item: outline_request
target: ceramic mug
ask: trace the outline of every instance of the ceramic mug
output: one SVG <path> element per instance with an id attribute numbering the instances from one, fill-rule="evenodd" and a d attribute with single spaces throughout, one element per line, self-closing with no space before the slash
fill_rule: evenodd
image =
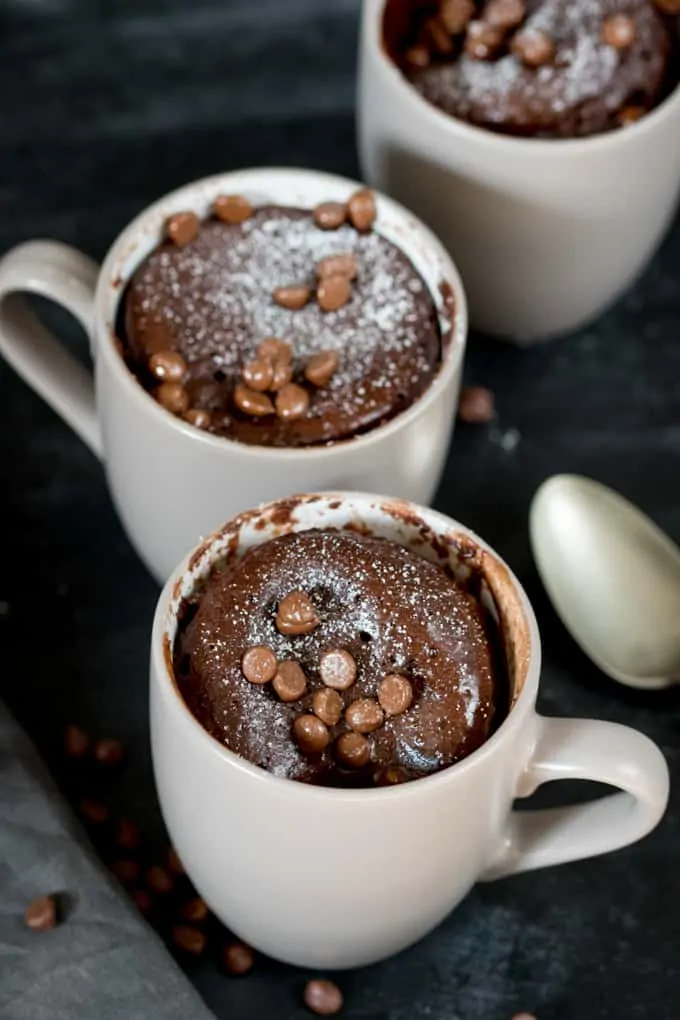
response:
<path id="1" fill-rule="evenodd" d="M 629 287 L 648 262 L 672 220 L 680 186 L 680 87 L 659 107 L 628 128 L 582 139 L 545 140 L 510 137 L 475 127 L 446 114 L 425 100 L 405 79 L 384 48 L 382 31 L 385 0 L 363 0 L 358 123 L 362 167 L 367 180 L 404 203 L 433 228 L 455 259 L 466 286 L 473 325 L 496 336 L 524 343 L 568 332 L 594 318 Z"/>
<path id="2" fill-rule="evenodd" d="M 326 969 L 367 965 L 404 949 L 435 927 L 478 881 L 602 854 L 636 841 L 656 827 L 668 799 L 668 770 L 661 752 L 647 737 L 627 727 L 602 721 L 543 718 L 535 712 L 542 650 L 535 617 L 522 587 L 499 557 L 468 529 L 438 513 L 402 501 L 351 492 L 297 497 L 241 515 L 204 543 L 176 570 L 160 597 L 154 621 L 151 656 L 151 734 L 154 770 L 162 811 L 173 842 L 193 882 L 216 915 L 241 938 L 272 957 L 297 965 Z M 512 695 L 510 713 L 491 738 L 462 762 L 431 776 L 390 788 L 349 790 L 317 787 L 277 777 L 238 757 L 207 733 L 186 707 L 173 677 L 172 658 L 179 608 L 216 563 L 280 534 L 312 528 L 343 528 L 348 525 L 397 542 L 442 563 L 442 547 L 458 577 L 465 574 L 471 547 L 484 580 L 484 601 L 502 624 Z M 527 797 L 542 783 L 565 778 L 596 780 L 624 791 L 590 803 L 558 809 L 519 813 L 512 808 L 515 798 Z"/>
<path id="3" fill-rule="evenodd" d="M 165 410 L 136 382 L 115 347 L 115 325 L 121 296 L 132 273 L 161 240 L 165 219 L 174 212 L 190 209 L 205 218 L 218 194 L 245 194 L 254 204 L 271 203 L 311 208 L 326 200 L 345 201 L 359 186 L 356 182 L 313 171 L 286 169 L 255 169 L 218 175 L 183 187 L 148 208 L 121 233 L 99 270 L 87 256 L 56 242 L 32 241 L 13 250 L 0 262 L 0 354 L 70 425 L 104 463 L 112 496 L 131 542 L 150 571 L 162 582 L 189 548 L 239 511 L 294 491 L 328 488 L 370 488 L 427 503 L 433 498 L 445 460 L 454 423 L 467 330 L 466 300 L 458 273 L 438 240 L 410 213 L 386 197 L 377 196 L 378 230 L 407 254 L 427 284 L 439 311 L 444 350 L 441 369 L 424 395 L 405 412 L 364 435 L 329 446 L 291 449 L 252 446 L 197 430 Z M 55 300 L 74 314 L 90 336 L 95 379 L 36 321 L 20 292 L 32 292 Z"/>

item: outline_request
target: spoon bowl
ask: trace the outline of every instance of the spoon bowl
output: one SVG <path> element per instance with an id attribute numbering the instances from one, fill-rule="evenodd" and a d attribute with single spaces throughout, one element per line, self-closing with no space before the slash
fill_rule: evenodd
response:
<path id="1" fill-rule="evenodd" d="M 635 506 L 608 487 L 584 477 L 558 474 L 544 483 L 534 497 L 530 514 L 530 531 L 533 553 L 541 579 L 561 620 L 576 642 L 605 674 L 629 686 L 644 689 L 660 689 L 680 681 L 680 548 Z"/>

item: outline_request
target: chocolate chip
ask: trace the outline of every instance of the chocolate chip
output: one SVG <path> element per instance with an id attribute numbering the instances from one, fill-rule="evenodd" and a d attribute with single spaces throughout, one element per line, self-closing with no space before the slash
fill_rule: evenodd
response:
<path id="1" fill-rule="evenodd" d="M 183 415 L 189 408 L 189 398 L 187 392 L 181 384 L 176 382 L 164 382 L 156 389 L 155 394 L 156 399 L 165 409 L 174 414 L 178 414 Z"/>
<path id="2" fill-rule="evenodd" d="M 135 849 L 139 846 L 140 840 L 140 834 L 137 825 L 131 820 L 124 818 L 120 818 L 116 820 L 114 830 L 114 840 L 117 846 L 123 849 Z"/>
<path id="3" fill-rule="evenodd" d="M 468 56 L 477 60 L 491 60 L 500 52 L 504 42 L 504 32 L 498 27 L 481 20 L 473 20 L 468 25 L 465 43 L 465 50 Z"/>
<path id="4" fill-rule="evenodd" d="M 366 737 L 357 732 L 348 732 L 342 734 L 335 743 L 335 755 L 340 764 L 350 768 L 361 768 L 368 764 L 370 757 L 370 745 Z"/>
<path id="5" fill-rule="evenodd" d="M 186 873 L 182 862 L 176 850 L 172 846 L 168 848 L 167 855 L 167 866 L 171 873 L 177 876 L 182 876 Z"/>
<path id="6" fill-rule="evenodd" d="M 201 923 L 207 919 L 209 912 L 207 905 L 201 897 L 192 897 L 183 903 L 180 910 L 181 916 L 184 920 L 193 923 Z"/>
<path id="7" fill-rule="evenodd" d="M 93 755 L 95 759 L 100 765 L 108 767 L 116 767 L 122 762 L 124 755 L 124 750 L 121 742 L 112 738 L 103 738 L 96 741 L 93 747 Z"/>
<path id="8" fill-rule="evenodd" d="M 207 938 L 204 932 L 197 928 L 187 925 L 177 925 L 172 928 L 172 936 L 175 946 L 182 951 L 194 956 L 199 956 L 205 951 L 207 944 Z"/>
<path id="9" fill-rule="evenodd" d="M 135 884 L 139 879 L 141 868 L 139 862 L 133 859 L 123 858 L 112 863 L 111 868 L 112 872 L 123 885 L 130 886 Z"/>
<path id="10" fill-rule="evenodd" d="M 514 37 L 512 44 L 512 50 L 522 61 L 526 66 L 534 68 L 549 64 L 554 60 L 556 52 L 556 46 L 549 34 L 537 29 L 527 29 Z"/>
<path id="11" fill-rule="evenodd" d="M 372 227 L 377 217 L 377 210 L 374 195 L 370 189 L 365 188 L 357 191 L 350 198 L 348 204 L 349 217 L 351 222 L 357 231 L 362 232 L 368 232 Z"/>
<path id="12" fill-rule="evenodd" d="M 246 650 L 242 658 L 242 671 L 246 679 L 252 684 L 263 685 L 272 681 L 277 671 L 277 659 L 272 650 L 266 646 L 255 646 Z"/>
<path id="13" fill-rule="evenodd" d="M 306 983 L 303 996 L 304 1002 L 308 1009 L 315 1014 L 324 1016 L 337 1014 L 341 1009 L 343 1004 L 343 997 L 341 991 L 335 983 L 328 980 L 314 979 Z"/>
<path id="14" fill-rule="evenodd" d="M 287 383 L 276 393 L 275 404 L 276 412 L 279 418 L 288 421 L 297 420 L 305 415 L 309 407 L 310 399 L 308 392 L 300 386 L 294 383 Z"/>
<path id="15" fill-rule="evenodd" d="M 83 729 L 75 725 L 71 724 L 66 727 L 64 738 L 64 744 L 66 753 L 69 757 L 78 759 L 84 757 L 88 750 L 90 745 L 90 737 Z"/>
<path id="16" fill-rule="evenodd" d="M 145 877 L 147 884 L 152 891 L 162 895 L 168 895 L 173 891 L 174 883 L 172 878 L 168 871 L 159 865 L 153 865 L 147 869 Z"/>
<path id="17" fill-rule="evenodd" d="M 245 362 L 242 373 L 244 381 L 250 389 L 259 392 L 264 392 L 270 389 L 273 377 L 274 369 L 272 361 L 264 359 L 257 359 Z"/>
<path id="18" fill-rule="evenodd" d="M 305 286 L 287 286 L 278 288 L 274 291 L 273 298 L 276 304 L 290 310 L 299 310 L 307 304 L 311 295 L 310 289 Z"/>
<path id="19" fill-rule="evenodd" d="M 281 700 L 285 702 L 296 701 L 304 695 L 307 687 L 307 679 L 304 672 L 298 662 L 294 660 L 284 660 L 278 664 L 277 671 L 273 681 L 273 688 Z"/>
<path id="20" fill-rule="evenodd" d="M 413 689 L 409 680 L 404 676 L 397 674 L 392 674 L 383 678 L 378 687 L 378 700 L 386 715 L 393 716 L 401 714 L 409 708 L 413 700 Z"/>
<path id="21" fill-rule="evenodd" d="M 271 337 L 260 342 L 257 349 L 257 354 L 258 358 L 274 362 L 290 362 L 292 358 L 292 349 L 290 344 L 283 340 Z"/>
<path id="22" fill-rule="evenodd" d="M 200 408 L 190 408 L 184 415 L 184 420 L 198 429 L 205 430 L 209 429 L 212 423 L 212 417 L 210 411 Z"/>
<path id="23" fill-rule="evenodd" d="M 309 382 L 318 387 L 322 387 L 328 384 L 338 367 L 339 357 L 337 352 L 332 350 L 320 352 L 312 356 L 306 366 L 304 373 L 305 377 Z"/>
<path id="24" fill-rule="evenodd" d="M 362 698 L 356 700 L 349 705 L 345 712 L 345 720 L 348 726 L 356 732 L 362 734 L 372 732 L 380 727 L 384 721 L 384 713 L 378 702 L 370 698 Z"/>
<path id="25" fill-rule="evenodd" d="M 82 816 L 89 822 L 96 825 L 103 825 L 109 820 L 109 809 L 105 804 L 97 800 L 86 798 L 79 802 L 79 810 Z"/>
<path id="26" fill-rule="evenodd" d="M 441 56 L 447 56 L 453 53 L 454 48 L 452 40 L 446 28 L 441 20 L 436 16 L 432 16 L 425 21 L 423 28 L 433 47 L 437 54 Z"/>
<path id="27" fill-rule="evenodd" d="M 327 747 L 330 740 L 330 735 L 327 727 L 322 720 L 311 714 L 302 714 L 295 719 L 292 727 L 293 739 L 300 750 L 308 754 L 319 754 Z"/>
<path id="28" fill-rule="evenodd" d="M 484 21 L 493 26 L 507 31 L 519 27 L 526 15 L 526 5 L 525 0 L 489 0 L 484 9 L 483 16 Z"/>
<path id="29" fill-rule="evenodd" d="M 253 967 L 255 960 L 255 955 L 253 950 L 245 944 L 236 942 L 226 945 L 222 951 L 222 964 L 226 972 L 232 976 L 241 976 L 249 972 Z"/>
<path id="30" fill-rule="evenodd" d="M 467 386 L 462 389 L 459 400 L 458 415 L 461 421 L 470 424 L 483 424 L 492 420 L 495 414 L 493 393 L 489 389 L 479 386 Z"/>
<path id="31" fill-rule="evenodd" d="M 56 898 L 52 895 L 46 895 L 33 900 L 26 909 L 24 917 L 26 926 L 31 930 L 41 932 L 51 930 L 57 925 L 57 909 Z"/>
<path id="32" fill-rule="evenodd" d="M 273 368 L 273 375 L 270 390 L 275 393 L 291 382 L 293 374 L 292 366 L 289 362 L 281 361 L 275 361 Z"/>
<path id="33" fill-rule="evenodd" d="M 406 61 L 411 67 L 423 69 L 429 66 L 430 62 L 430 53 L 426 46 L 422 45 L 416 45 L 406 50 L 405 57 Z"/>
<path id="34" fill-rule="evenodd" d="M 312 709 L 315 715 L 323 721 L 327 726 L 334 726 L 340 721 L 343 705 L 340 695 L 334 690 L 330 688 L 323 688 L 315 691 L 312 698 Z"/>
<path id="35" fill-rule="evenodd" d="M 222 221 L 232 224 L 238 224 L 243 222 L 252 216 L 254 210 L 252 205 L 245 197 L 238 195 L 229 195 L 225 196 L 219 196 L 215 201 L 213 207 L 214 215 Z"/>
<path id="36" fill-rule="evenodd" d="M 261 417 L 273 414 L 275 410 L 273 402 L 266 394 L 255 391 L 242 384 L 238 384 L 235 388 L 234 393 L 234 401 L 237 407 L 245 413 L 253 417 Z"/>
<path id="37" fill-rule="evenodd" d="M 336 690 L 347 690 L 355 681 L 357 673 L 356 663 L 350 653 L 345 650 L 334 649 L 322 653 L 319 665 L 319 673 L 322 680 L 325 685 Z"/>
<path id="38" fill-rule="evenodd" d="M 439 17 L 442 23 L 450 35 L 458 35 L 464 32 L 468 24 L 475 14 L 475 5 L 473 0 L 441 0 L 439 11 Z"/>
<path id="39" fill-rule="evenodd" d="M 309 597 L 302 591 L 294 590 L 284 597 L 279 604 L 276 619 L 276 626 L 280 633 L 287 635 L 300 635 L 310 633 L 319 625 L 320 621 L 313 603 Z"/>
<path id="40" fill-rule="evenodd" d="M 169 218 L 166 222 L 166 233 L 170 240 L 179 247 L 183 247 L 190 242 L 198 235 L 201 225 L 199 217 L 194 212 L 179 212 Z"/>
<path id="41" fill-rule="evenodd" d="M 619 125 L 623 127 L 626 127 L 638 122 L 647 112 L 646 108 L 642 106 L 631 106 L 633 105 L 622 108 L 617 117 Z"/>
<path id="42" fill-rule="evenodd" d="M 344 276 L 351 280 L 355 279 L 357 275 L 357 263 L 355 257 L 349 253 L 335 255 L 329 256 L 321 260 L 316 267 L 316 272 L 319 279 L 336 276 Z"/>
<path id="43" fill-rule="evenodd" d="M 156 352 L 150 356 L 149 363 L 149 369 L 153 376 L 161 381 L 176 382 L 181 382 L 186 374 L 187 368 L 186 361 L 180 353 L 170 350 Z"/>
<path id="44" fill-rule="evenodd" d="M 324 230 L 333 230 L 337 229 L 346 222 L 348 214 L 348 209 L 346 204 L 335 202 L 326 202 L 317 206 L 313 213 L 314 223 L 320 228 Z"/>
<path id="45" fill-rule="evenodd" d="M 148 916 L 151 912 L 153 908 L 153 900 L 147 891 L 142 889 L 138 889 L 131 892 L 131 897 L 137 908 L 144 916 Z"/>
<path id="46" fill-rule="evenodd" d="M 633 43 L 636 36 L 636 25 L 634 20 L 626 14 L 617 14 L 604 20 L 602 27 L 602 39 L 604 43 L 613 47 L 618 50 L 627 50 Z"/>
<path id="47" fill-rule="evenodd" d="M 336 311 L 345 305 L 349 301 L 351 294 L 351 287 L 350 280 L 345 276 L 336 275 L 324 278 L 319 284 L 316 291 L 316 299 L 321 309 L 326 312 Z"/>

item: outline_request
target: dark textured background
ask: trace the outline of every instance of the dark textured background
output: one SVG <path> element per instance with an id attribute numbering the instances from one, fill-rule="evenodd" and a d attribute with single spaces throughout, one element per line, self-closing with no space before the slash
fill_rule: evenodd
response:
<path id="1" fill-rule="evenodd" d="M 616 855 L 480 887 L 436 933 L 397 960 L 342 978 L 349 1017 L 379 1020 L 504 1020 L 517 1008 L 534 1010 L 541 1020 L 677 1019 L 680 1014 L 680 818 L 678 728 L 680 689 L 655 695 L 629 692 L 608 681 L 584 659 L 553 616 L 534 572 L 528 545 L 526 511 L 540 481 L 557 470 L 582 472 L 618 487 L 680 541 L 680 228 L 676 228 L 638 286 L 610 315 L 576 336 L 525 352 L 473 337 L 466 375 L 497 390 L 499 415 L 494 428 L 459 428 L 436 505 L 479 531 L 508 559 L 534 600 L 546 647 L 541 710 L 614 719 L 638 727 L 660 742 L 677 782 L 668 815 L 653 837 Z M 305 165 L 356 175 L 353 112 L 358 0 L 19 0 L 0 1 L 0 250 L 31 236 L 54 236 L 100 258 L 119 229 L 148 201 L 184 182 L 216 171 L 256 164 Z M 147 735 L 147 639 L 157 590 L 129 549 L 108 499 L 100 466 L 63 424 L 0 363 L 0 692 L 35 740 L 65 789 L 76 790 L 58 752 L 63 724 L 77 719 L 96 732 L 120 734 L 131 747 L 128 767 L 109 793 L 115 802 L 145 823 L 151 843 L 163 839 L 152 786 Z M 301 973 L 263 960 L 248 979 L 226 980 L 206 960 L 189 971 L 217 1016 L 274 1020 L 306 1016 L 299 1002 Z M 66 320 L 69 341 L 84 352 L 83 340 Z"/>

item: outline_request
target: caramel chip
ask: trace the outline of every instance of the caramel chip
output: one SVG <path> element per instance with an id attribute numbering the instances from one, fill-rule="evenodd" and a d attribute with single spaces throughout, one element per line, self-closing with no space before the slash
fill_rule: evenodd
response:
<path id="1" fill-rule="evenodd" d="M 383 678 L 378 687 L 378 701 L 387 716 L 394 716 L 405 712 L 413 702 L 413 689 L 409 680 L 404 676 L 397 674 L 392 674 Z"/>
<path id="2" fill-rule="evenodd" d="M 330 735 L 328 729 L 322 720 L 311 714 L 305 714 L 297 717 L 293 724 L 293 737 L 298 748 L 305 753 L 312 754 L 319 754 L 327 747 L 330 740 Z"/>
<path id="3" fill-rule="evenodd" d="M 292 358 L 292 349 L 290 344 L 285 341 L 274 337 L 270 337 L 260 342 L 257 349 L 257 355 L 259 359 L 269 360 L 273 362 L 281 361 L 286 362 L 290 362 Z"/>
<path id="4" fill-rule="evenodd" d="M 149 369 L 154 377 L 162 382 L 166 381 L 171 382 L 181 382 L 187 370 L 187 365 L 185 360 L 180 353 L 172 350 L 166 350 L 153 353 L 149 360 Z"/>
<path id="5" fill-rule="evenodd" d="M 285 660 L 279 663 L 277 671 L 273 681 L 273 688 L 281 700 L 285 702 L 295 701 L 302 697 L 306 691 L 307 685 L 307 679 L 304 672 L 298 662 L 294 660 Z"/>
<path id="6" fill-rule="evenodd" d="M 53 895 L 46 895 L 33 900 L 26 909 L 24 917 L 26 926 L 32 930 L 42 932 L 51 930 L 57 925 L 57 909 L 56 900 Z"/>
<path id="7" fill-rule="evenodd" d="M 384 713 L 378 702 L 370 698 L 362 698 L 356 700 L 349 705 L 345 713 L 345 720 L 348 726 L 357 733 L 363 734 L 372 732 L 380 727 L 384 721 Z"/>
<path id="8" fill-rule="evenodd" d="M 314 692 L 312 699 L 312 709 L 315 715 L 319 717 L 327 726 L 335 726 L 340 720 L 343 706 L 341 697 L 336 691 L 330 688 L 324 688 Z"/>
<path id="9" fill-rule="evenodd" d="M 184 419 L 190 424 L 199 429 L 205 430 L 209 429 L 212 423 L 212 417 L 209 411 L 199 408 L 190 408 L 184 415 Z"/>
<path id="10" fill-rule="evenodd" d="M 454 48 L 452 39 L 440 18 L 435 15 L 426 19 L 423 27 L 436 52 L 441 56 L 447 56 L 453 53 Z"/>
<path id="11" fill-rule="evenodd" d="M 229 975 L 236 976 L 240 976 L 245 974 L 251 970 L 255 961 L 254 951 L 248 946 L 242 943 L 232 943 L 225 946 L 222 952 L 222 962 L 225 970 Z"/>
<path id="12" fill-rule="evenodd" d="M 322 387 L 328 384 L 338 367 L 339 357 L 337 352 L 332 350 L 320 352 L 312 356 L 307 364 L 304 373 L 305 377 L 309 382 L 318 387 Z"/>
<path id="13" fill-rule="evenodd" d="M 76 758 L 80 758 L 84 757 L 88 750 L 90 745 L 90 736 L 80 727 L 72 724 L 66 727 L 64 741 L 66 753 L 69 757 Z"/>
<path id="14" fill-rule="evenodd" d="M 360 232 L 368 232 L 372 227 L 377 217 L 377 210 L 374 196 L 372 190 L 365 188 L 357 191 L 350 198 L 348 203 L 349 217 L 356 230 Z"/>
<path id="15" fill-rule="evenodd" d="M 415 68 L 426 68 L 430 63 L 430 53 L 426 46 L 422 45 L 416 45 L 406 50 L 405 57 L 408 64 Z"/>
<path id="16" fill-rule="evenodd" d="M 484 9 L 483 18 L 488 24 L 507 31 L 519 27 L 526 15 L 526 5 L 525 0 L 490 0 Z"/>
<path id="17" fill-rule="evenodd" d="M 357 732 L 342 733 L 335 743 L 335 755 L 340 764 L 353 768 L 361 768 L 368 764 L 370 757 L 370 744 L 366 737 Z"/>
<path id="18" fill-rule="evenodd" d="M 495 413 L 493 393 L 485 387 L 477 386 L 466 386 L 461 390 L 458 409 L 458 416 L 460 420 L 468 424 L 482 424 L 487 423 L 493 419 Z"/>
<path id="19" fill-rule="evenodd" d="M 155 892 L 162 895 L 168 895 L 173 891 L 174 885 L 172 877 L 164 868 L 159 865 L 153 865 L 147 869 L 146 878 L 147 885 Z"/>
<path id="20" fill-rule="evenodd" d="M 336 690 L 345 690 L 352 686 L 356 679 L 357 669 L 355 661 L 348 651 L 340 649 L 333 649 L 323 653 L 319 665 L 319 673 L 322 680 L 325 685 Z"/>
<path id="21" fill-rule="evenodd" d="M 346 222 L 348 214 L 347 205 L 337 202 L 328 202 L 318 205 L 315 209 L 313 215 L 314 223 L 320 228 L 324 230 L 333 230 L 337 229 Z"/>
<path id="22" fill-rule="evenodd" d="M 109 767 L 115 767 L 119 765 L 123 759 L 124 755 L 124 751 L 123 744 L 118 740 L 111 738 L 103 738 L 96 741 L 93 747 L 93 756 L 97 762 L 101 765 Z"/>
<path id="23" fill-rule="evenodd" d="M 335 276 L 344 276 L 351 280 L 355 279 L 357 275 L 357 265 L 355 257 L 350 253 L 343 253 L 329 256 L 321 260 L 316 267 L 316 272 L 319 279 Z"/>
<path id="24" fill-rule="evenodd" d="M 504 33 L 502 29 L 485 21 L 474 20 L 469 23 L 465 41 L 465 50 L 468 56 L 477 60 L 490 60 L 498 54 L 504 42 Z"/>
<path id="25" fill-rule="evenodd" d="M 183 903 L 180 912 L 183 919 L 192 923 L 201 923 L 207 919 L 209 912 L 207 905 L 201 897 L 191 897 Z"/>
<path id="26" fill-rule="evenodd" d="M 172 930 L 172 936 L 175 946 L 181 950 L 193 956 L 199 956 L 205 951 L 207 944 L 207 937 L 204 932 L 195 927 L 187 925 L 175 925 Z"/>
<path id="27" fill-rule="evenodd" d="M 275 409 L 272 401 L 266 394 L 255 391 L 242 384 L 238 384 L 235 388 L 234 393 L 234 401 L 236 405 L 240 410 L 249 415 L 255 417 L 262 417 L 274 413 Z"/>
<path id="28" fill-rule="evenodd" d="M 214 215 L 223 221 L 232 224 L 238 224 L 243 222 L 252 216 L 254 210 L 250 202 L 242 196 L 238 195 L 230 195 L 226 196 L 219 196 L 215 201 L 213 208 Z"/>
<path id="29" fill-rule="evenodd" d="M 626 14 L 618 14 L 606 19 L 602 25 L 602 39 L 604 43 L 613 47 L 618 50 L 625 50 L 629 48 L 635 40 L 636 34 L 636 25 L 634 20 Z"/>
<path id="30" fill-rule="evenodd" d="M 343 997 L 341 991 L 335 983 L 328 980 L 316 979 L 307 982 L 304 991 L 303 999 L 305 1004 L 310 1011 L 318 1015 L 326 1016 L 333 1015 L 339 1012 L 343 1005 Z"/>
<path id="31" fill-rule="evenodd" d="M 102 802 L 94 799 L 84 798 L 79 802 L 79 810 L 83 817 L 90 823 L 94 825 L 104 825 L 109 819 L 109 808 Z"/>
<path id="32" fill-rule="evenodd" d="M 284 597 L 279 604 L 276 619 L 276 626 L 281 634 L 295 636 L 310 633 L 318 627 L 320 621 L 313 603 L 309 597 L 302 591 L 294 590 Z"/>
<path id="33" fill-rule="evenodd" d="M 304 416 L 309 407 L 310 399 L 308 392 L 300 386 L 294 383 L 285 383 L 276 394 L 275 403 L 276 413 L 282 420 L 291 421 L 296 420 Z"/>
<path id="34" fill-rule="evenodd" d="M 439 11 L 439 18 L 449 34 L 454 36 L 462 34 L 475 13 L 475 5 L 473 0 L 441 0 Z"/>
<path id="35" fill-rule="evenodd" d="M 264 392 L 270 389 L 274 371 L 273 365 L 271 361 L 264 359 L 255 359 L 245 363 L 242 372 L 244 383 L 252 390 L 259 392 Z"/>
<path id="36" fill-rule="evenodd" d="M 325 312 L 337 311 L 349 301 L 351 294 L 351 286 L 349 277 L 337 275 L 322 279 L 317 287 L 316 296 L 320 308 Z"/>
<path id="37" fill-rule="evenodd" d="M 166 233 L 170 240 L 179 247 L 183 247 L 190 242 L 198 235 L 201 224 L 199 217 L 194 212 L 179 212 L 170 217 L 166 222 Z"/>
<path id="38" fill-rule="evenodd" d="M 528 29 L 515 36 L 512 43 L 512 50 L 526 66 L 536 68 L 552 62 L 556 53 L 556 45 L 550 36 L 541 30 L 533 29 Z"/>
<path id="39" fill-rule="evenodd" d="M 246 650 L 243 655 L 241 664 L 243 675 L 251 684 L 262 685 L 272 681 L 277 671 L 277 660 L 272 650 L 266 646 L 255 646 Z"/>
<path id="40" fill-rule="evenodd" d="M 168 411 L 174 414 L 183 415 L 189 408 L 189 398 L 187 393 L 181 383 L 175 382 L 164 382 L 155 390 L 155 395 L 157 402 Z"/>
<path id="41" fill-rule="evenodd" d="M 301 310 L 308 302 L 311 295 L 310 289 L 305 286 L 286 286 L 277 288 L 274 292 L 273 297 L 276 304 L 290 310 Z"/>
<path id="42" fill-rule="evenodd" d="M 621 127 L 626 127 L 638 122 L 647 112 L 646 108 L 642 106 L 634 106 L 633 105 L 622 108 L 618 115 L 618 122 Z"/>

